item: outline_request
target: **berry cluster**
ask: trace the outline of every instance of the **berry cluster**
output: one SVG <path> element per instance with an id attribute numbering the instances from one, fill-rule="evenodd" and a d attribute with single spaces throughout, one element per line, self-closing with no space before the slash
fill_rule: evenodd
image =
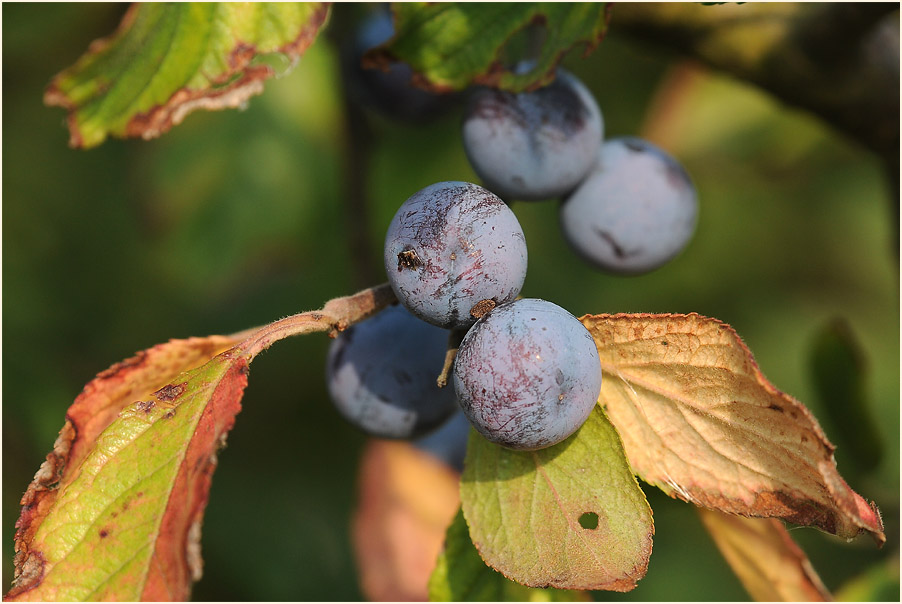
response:
<path id="1" fill-rule="evenodd" d="M 596 343 L 582 324 L 566 310 L 546 300 L 518 298 L 527 273 L 527 240 L 508 202 L 562 198 L 559 215 L 563 236 L 581 257 L 601 269 L 621 274 L 636 274 L 656 269 L 678 254 L 692 237 L 697 218 L 697 197 L 688 175 L 672 157 L 648 142 L 630 136 L 604 141 L 603 116 L 591 92 L 574 76 L 559 68 L 554 82 L 542 89 L 516 94 L 482 87 L 472 90 L 464 112 L 462 135 L 465 152 L 485 187 L 466 182 L 438 182 L 415 193 L 401 205 L 387 229 L 384 250 L 385 274 L 400 303 L 340 334 L 331 346 L 327 371 L 330 393 L 339 411 L 356 426 L 376 437 L 412 439 L 460 468 L 467 422 L 488 440 L 513 449 L 536 450 L 559 443 L 580 429 L 598 400 L 602 377 Z M 449 386 L 445 386 L 446 353 L 458 343 Z"/>
<path id="2" fill-rule="evenodd" d="M 603 141 L 603 118 L 595 99 L 577 78 L 560 68 L 553 83 L 534 92 L 516 94 L 490 89 L 479 89 L 472 94 L 463 119 L 463 145 L 473 168 L 489 189 L 508 201 L 563 198 L 558 218 L 565 239 L 582 258 L 602 270 L 620 274 L 639 274 L 656 269 L 675 257 L 691 239 L 696 225 L 698 209 L 696 190 L 682 166 L 668 154 L 651 143 L 635 137 L 624 137 Z"/>
<path id="3" fill-rule="evenodd" d="M 328 369 L 330 393 L 343 415 L 370 434 L 383 437 L 417 438 L 436 426 L 436 421 L 450 418 L 458 405 L 467 419 L 486 439 L 513 449 L 534 450 L 559 443 L 580 428 L 595 406 L 601 386 L 600 362 L 593 337 L 573 315 L 553 303 L 536 299 L 517 299 L 526 276 L 527 252 L 525 237 L 514 213 L 501 199 L 479 185 L 463 182 L 443 182 L 421 189 L 402 204 L 388 227 L 385 243 L 385 268 L 391 286 L 401 304 L 341 333 L 331 346 Z M 438 388 L 437 380 L 451 332 L 464 333 L 453 366 L 453 387 Z"/>

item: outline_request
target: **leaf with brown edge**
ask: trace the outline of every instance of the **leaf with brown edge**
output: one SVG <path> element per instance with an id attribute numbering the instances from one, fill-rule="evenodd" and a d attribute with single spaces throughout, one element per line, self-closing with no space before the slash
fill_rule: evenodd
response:
<path id="1" fill-rule="evenodd" d="M 328 17 L 329 3 L 135 3 L 130 7 L 117 30 L 107 38 L 94 41 L 76 63 L 53 78 L 45 92 L 44 104 L 66 108 L 71 147 L 88 148 L 101 144 L 108 136 L 154 138 L 180 123 L 186 115 L 197 109 L 216 110 L 241 106 L 250 97 L 262 92 L 264 81 L 277 74 L 262 58 L 267 54 L 280 52 L 292 65 L 313 42 Z"/>
<path id="2" fill-rule="evenodd" d="M 22 570 L 7 598 L 15 600 L 182 600 L 188 598 L 190 585 L 200 573 L 199 557 L 191 556 L 208 493 L 216 452 L 240 408 L 240 396 L 246 384 L 247 358 L 233 355 L 232 348 L 197 368 L 178 375 L 173 381 L 125 406 L 93 442 L 84 444 L 85 453 L 79 464 L 67 463 L 44 515 L 30 518 L 20 545 L 18 568 Z"/>
<path id="3" fill-rule="evenodd" d="M 370 51 L 364 57 L 364 66 L 385 67 L 395 61 L 403 61 L 413 67 L 415 84 L 435 92 L 462 90 L 474 83 L 517 92 L 546 85 L 553 80 L 555 67 L 569 50 L 576 46 L 582 46 L 586 55 L 596 48 L 607 31 L 611 3 L 460 3 L 396 2 L 392 4 L 396 34 L 389 42 Z M 503 64 L 503 51 L 514 36 L 529 26 L 541 27 L 545 35 L 536 55 L 534 68 L 527 73 L 514 72 L 513 66 Z"/>
<path id="4" fill-rule="evenodd" d="M 16 538 L 15 580 L 5 600 L 186 600 L 201 571 L 200 528 L 218 452 L 239 411 L 250 362 L 273 342 L 292 335 L 340 330 L 375 313 L 395 300 L 388 284 L 331 301 L 321 310 L 294 315 L 260 328 L 228 337 L 194 338 L 156 346 L 100 374 L 73 404 L 56 445 L 24 497 Z"/>
<path id="5" fill-rule="evenodd" d="M 774 387 L 762 374 L 746 346 L 731 327 L 719 321 L 694 314 L 683 315 L 619 314 L 615 315 L 585 315 L 581 320 L 596 340 L 604 376 L 600 399 L 622 438 L 629 462 L 640 478 L 671 495 L 703 507 L 750 517 L 775 517 L 849 538 L 868 531 L 880 545 L 886 540 L 878 509 L 853 492 L 837 471 L 832 446 L 811 413 L 801 403 Z"/>
<path id="6" fill-rule="evenodd" d="M 378 440 L 369 440 L 364 450 L 359 473 L 359 502 L 353 518 L 352 533 L 361 589 L 369 601 L 424 601 L 428 599 L 428 582 L 442 548 L 446 531 L 459 507 L 459 474 L 443 463 L 407 442 Z"/>
<path id="7" fill-rule="evenodd" d="M 29 546 L 35 531 L 54 503 L 61 488 L 71 481 L 75 473 L 66 469 L 79 467 L 98 437 L 127 405 L 139 399 L 144 399 L 184 371 L 193 368 L 241 341 L 242 333 L 235 336 L 216 336 L 175 340 L 155 346 L 113 366 L 102 372 L 88 384 L 67 411 L 65 425 L 61 430 L 56 442 L 21 500 L 22 512 L 16 524 L 16 584 L 27 584 L 37 565 L 36 559 L 29 555 Z"/>
<path id="8" fill-rule="evenodd" d="M 832 597 L 813 568 L 806 555 L 793 540 L 780 520 L 769 518 L 747 518 L 702 508 L 697 508 L 704 524 L 718 548 L 751 597 L 757 601 L 832 601 Z"/>

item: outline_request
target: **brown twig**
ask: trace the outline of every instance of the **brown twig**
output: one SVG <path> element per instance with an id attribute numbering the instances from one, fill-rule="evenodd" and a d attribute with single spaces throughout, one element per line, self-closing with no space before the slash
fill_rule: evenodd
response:
<path id="1" fill-rule="evenodd" d="M 395 302 L 396 298 L 388 283 L 369 288 L 350 296 L 336 298 L 326 303 L 322 310 L 299 313 L 276 321 L 256 330 L 236 349 L 250 360 L 277 341 L 291 336 L 317 332 L 329 332 L 331 336 L 373 315 Z"/>
<path id="2" fill-rule="evenodd" d="M 374 256 L 375 243 L 370 233 L 369 167 L 373 143 L 373 133 L 364 111 L 354 99 L 349 88 L 349 80 L 355 67 L 351 62 L 359 59 L 354 54 L 353 46 L 354 26 L 354 15 L 351 8 L 333 6 L 332 19 L 328 34 L 340 51 L 340 89 L 343 113 L 345 118 L 341 148 L 341 167 L 343 172 L 344 230 L 350 254 L 352 279 L 355 287 L 361 287 L 380 278 L 381 270 L 373 260 L 375 256 L 381 259 L 381 254 Z"/>

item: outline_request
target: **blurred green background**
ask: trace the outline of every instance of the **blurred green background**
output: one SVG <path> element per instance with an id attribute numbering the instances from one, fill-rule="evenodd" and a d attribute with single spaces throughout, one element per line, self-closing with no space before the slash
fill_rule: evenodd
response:
<path id="1" fill-rule="evenodd" d="M 233 332 L 322 305 L 328 299 L 358 290 L 360 272 L 380 283 L 382 235 L 397 207 L 414 191 L 440 180 L 477 180 L 465 158 L 459 136 L 460 106 L 429 125 L 401 125 L 367 114 L 373 138 L 365 173 L 348 171 L 347 116 L 342 102 L 336 45 L 324 34 L 291 72 L 273 81 L 244 110 L 194 114 L 156 141 L 110 141 L 88 152 L 68 149 L 63 110 L 42 106 L 43 89 L 54 74 L 73 63 L 93 40 L 114 30 L 125 4 L 3 4 L 3 455 L 2 576 L 4 593 L 12 580 L 13 537 L 19 499 L 54 441 L 68 406 L 94 374 L 142 349 L 171 338 Z M 876 157 L 837 134 L 822 122 L 738 81 L 693 67 L 664 52 L 618 36 L 615 20 L 607 40 L 585 61 L 573 52 L 564 63 L 587 83 L 603 108 L 607 136 L 647 135 L 681 159 L 697 185 L 701 206 L 698 234 L 680 258 L 652 274 L 630 278 L 601 275 L 571 254 L 557 231 L 555 203 L 514 204 L 529 243 L 530 269 L 522 295 L 554 301 L 575 313 L 696 311 L 731 324 L 748 344 L 768 379 L 812 409 L 836 445 L 839 470 L 855 490 L 880 505 L 889 543 L 880 551 L 865 537 L 849 543 L 807 528 L 792 532 L 832 591 L 858 580 L 859 598 L 898 599 L 899 495 L 899 271 L 889 189 Z M 203 528 L 204 578 L 194 587 L 195 600 L 361 600 L 348 533 L 355 502 L 356 466 L 364 439 L 341 420 L 328 401 L 323 376 L 327 338 L 316 335 L 279 343 L 255 361 L 237 424 L 221 453 Z M 747 596 L 711 542 L 692 508 L 645 486 L 655 516 L 656 535 L 649 573 L 630 594 L 597 594 L 598 599 L 655 600 L 745 600 Z M 810 364 L 818 335 L 835 316 L 847 321 L 865 358 L 864 396 L 876 427 L 850 434 L 815 388 Z M 370 256 L 354 259 L 346 225 L 361 218 L 346 202 L 350 184 L 361 184 L 372 199 L 366 224 Z M 869 439 L 883 446 L 876 466 L 856 458 L 842 442 Z M 336 11 L 363 10 L 340 4 Z"/>

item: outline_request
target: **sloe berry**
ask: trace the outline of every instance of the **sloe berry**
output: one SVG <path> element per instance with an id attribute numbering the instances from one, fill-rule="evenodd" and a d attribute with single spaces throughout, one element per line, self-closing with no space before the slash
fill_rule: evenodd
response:
<path id="1" fill-rule="evenodd" d="M 341 332 L 330 345 L 327 361 L 327 381 L 329 393 L 338 411 L 351 423 L 369 435 L 382 438 L 409 439 L 421 436 L 445 422 L 458 408 L 455 395 L 451 388 L 438 389 L 435 380 L 443 365 L 449 332 L 422 322 L 397 304 L 382 311 L 376 315 Z"/>
<path id="2" fill-rule="evenodd" d="M 487 190 L 474 184 L 453 181 L 434 184 L 419 191 L 404 202 L 395 215 L 387 231 L 384 252 L 385 267 L 389 282 L 398 299 L 416 316 L 434 325 L 449 329 L 467 328 L 489 307 L 511 301 L 518 295 L 525 279 L 527 263 L 527 249 L 524 235 L 516 216 L 502 200 Z M 470 313 L 476 306 L 476 315 Z"/>
<path id="3" fill-rule="evenodd" d="M 488 440 L 512 449 L 535 450 L 559 443 L 579 429 L 593 410 L 600 392 L 602 377 L 599 356 L 593 337 L 573 315 L 553 303 L 537 299 L 521 299 L 495 308 L 475 323 L 463 339 L 454 363 L 453 384 L 462 409 L 475 428 Z"/>
<path id="4" fill-rule="evenodd" d="M 465 151 L 473 168 L 487 188 L 506 200 L 539 200 L 560 197 L 574 189 L 590 171 L 595 162 L 603 134 L 603 120 L 601 112 L 591 92 L 574 76 L 559 68 L 555 79 L 551 84 L 531 92 L 514 93 L 488 88 L 476 88 L 469 98 L 463 122 L 462 134 Z"/>
<path id="5" fill-rule="evenodd" d="M 561 204 L 559 212 L 560 224 L 564 237 L 575 251 L 587 261 L 601 269 L 621 274 L 639 274 L 659 268 L 682 251 L 693 235 L 697 221 L 698 205 L 696 190 L 684 168 L 668 154 L 647 141 L 632 136 L 608 140 L 603 144 L 597 165 L 583 183 Z"/>

